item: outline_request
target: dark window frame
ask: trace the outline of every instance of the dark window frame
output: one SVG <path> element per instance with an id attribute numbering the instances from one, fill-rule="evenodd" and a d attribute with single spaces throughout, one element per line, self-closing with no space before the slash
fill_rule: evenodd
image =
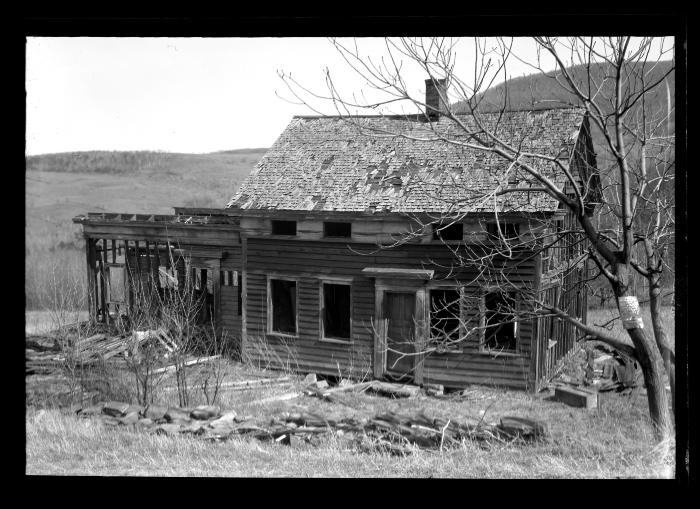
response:
<path id="1" fill-rule="evenodd" d="M 510 353 L 515 354 L 519 353 L 520 339 L 520 328 L 518 318 L 520 307 L 520 297 L 519 292 L 512 290 L 502 290 L 498 288 L 486 288 L 482 294 L 481 303 L 481 319 L 482 331 L 481 350 L 485 352 Z M 515 315 L 515 320 L 511 323 L 502 324 L 499 328 L 486 328 L 489 324 L 487 302 L 488 296 L 495 294 L 504 294 L 512 300 L 513 312 Z M 497 342 L 495 346 L 489 344 L 498 332 L 503 330 L 503 325 L 513 328 L 513 348 L 501 348 Z"/>
<path id="2" fill-rule="evenodd" d="M 514 222 L 503 221 L 501 222 L 491 222 L 487 223 L 486 231 L 489 239 L 493 242 L 502 242 L 503 240 L 501 234 L 506 241 L 519 240 L 521 235 L 520 228 L 520 223 Z"/>
<path id="3" fill-rule="evenodd" d="M 432 226 L 432 240 L 442 242 L 464 242 L 464 223 L 460 222 L 453 222 L 455 223 L 441 224 L 436 224 Z"/>
<path id="4" fill-rule="evenodd" d="M 323 224 L 323 237 L 328 238 L 351 238 L 352 234 L 352 222 L 324 221 Z M 329 230 L 333 230 L 337 233 L 330 233 Z M 342 230 L 341 234 L 337 234 L 338 230 Z M 347 232 L 344 232 L 345 228 L 347 228 Z"/>
<path id="5" fill-rule="evenodd" d="M 267 280 L 267 334 L 271 335 L 289 337 L 298 337 L 299 333 L 299 305 L 298 298 L 299 282 L 297 278 L 284 276 L 270 275 Z M 275 311 L 273 291 L 273 281 L 293 282 L 295 290 L 293 316 L 294 314 L 294 333 L 275 329 L 275 316 L 274 318 Z"/>
<path id="6" fill-rule="evenodd" d="M 297 236 L 297 220 L 280 220 L 272 219 L 271 222 L 271 235 L 292 236 Z"/>
<path id="7" fill-rule="evenodd" d="M 353 296 L 352 283 L 350 280 L 332 279 L 321 279 L 319 282 L 319 341 L 348 344 L 353 342 L 353 325 L 352 300 Z M 325 285 L 347 286 L 349 289 L 348 309 L 349 333 L 347 338 L 336 336 L 326 336 L 325 317 Z"/>

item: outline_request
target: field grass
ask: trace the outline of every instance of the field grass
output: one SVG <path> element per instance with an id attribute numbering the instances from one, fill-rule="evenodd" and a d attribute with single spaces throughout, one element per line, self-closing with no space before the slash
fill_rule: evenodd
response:
<path id="1" fill-rule="evenodd" d="M 327 434 L 318 446 L 303 443 L 294 447 L 237 437 L 223 443 L 211 443 L 192 437 L 168 437 L 104 426 L 98 421 L 81 419 L 58 409 L 29 409 L 26 416 L 26 473 L 48 475 L 216 476 L 377 477 L 532 478 L 613 478 L 618 477 L 665 478 L 673 476 L 672 455 L 663 456 L 652 444 L 651 430 L 646 418 L 645 397 L 641 393 L 625 396 L 615 394 L 605 395 L 598 410 L 584 410 L 549 401 L 546 394 L 535 395 L 485 387 L 474 387 L 472 399 L 461 401 L 424 397 L 407 400 L 396 400 L 364 394 L 346 394 L 347 407 L 308 397 L 269 405 L 257 404 L 260 398 L 286 389 L 252 389 L 245 394 L 238 393 L 238 404 L 228 398 L 227 408 L 233 408 L 241 415 L 252 414 L 262 423 L 278 412 L 302 408 L 324 414 L 385 411 L 412 412 L 420 408 L 430 415 L 469 421 L 495 421 L 506 414 L 540 419 L 548 423 L 552 438 L 536 444 L 481 444 L 467 441 L 457 448 L 441 451 L 418 451 L 403 458 L 377 452 L 360 454 L 338 435 Z"/>

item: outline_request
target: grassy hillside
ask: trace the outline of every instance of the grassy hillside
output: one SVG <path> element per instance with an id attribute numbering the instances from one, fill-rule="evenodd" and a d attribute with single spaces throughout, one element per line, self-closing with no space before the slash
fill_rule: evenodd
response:
<path id="1" fill-rule="evenodd" d="M 561 85 L 566 82 L 558 70 L 544 74 L 540 73 L 511 79 L 484 92 L 478 97 L 479 109 L 484 112 L 497 111 L 505 104 L 506 108 L 511 110 L 552 108 L 580 104 L 578 99 Z M 665 78 L 670 96 L 671 108 L 675 103 L 675 73 L 671 72 L 666 76 L 673 65 L 672 61 L 662 61 L 654 65 L 648 64 L 643 68 L 647 85 Z M 646 96 L 645 111 L 665 114 L 668 110 L 667 86 L 663 82 Z M 589 69 L 583 66 L 576 66 L 569 69 L 573 79 L 582 90 L 589 91 L 588 84 Z M 596 102 L 605 112 L 610 110 L 608 99 L 611 95 L 613 80 L 607 80 L 605 85 L 596 96 Z M 604 77 L 609 75 L 610 69 L 605 65 L 597 64 L 590 67 L 590 75 L 595 83 L 604 82 Z M 641 89 L 641 82 L 631 77 L 625 84 L 626 90 L 635 91 Z M 456 103 L 457 111 L 464 111 L 466 108 L 464 103 Z M 674 125 L 675 115 L 671 113 L 671 132 L 675 132 Z M 635 114 L 640 108 L 632 109 L 631 114 Z M 635 71 L 642 71 L 640 63 Z"/>
<path id="2" fill-rule="evenodd" d="M 263 148 L 255 148 L 225 151 L 203 154 L 172 153 L 149 151 L 94 151 L 45 154 L 26 157 L 26 171 L 36 171 L 111 174 L 124 175 L 145 174 L 181 174 L 191 172 L 229 170 L 236 171 L 242 163 L 257 162 L 267 149 Z"/>

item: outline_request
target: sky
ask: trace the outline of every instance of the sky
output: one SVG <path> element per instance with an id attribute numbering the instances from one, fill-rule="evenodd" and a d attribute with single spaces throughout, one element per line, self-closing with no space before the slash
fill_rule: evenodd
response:
<path id="1" fill-rule="evenodd" d="M 202 153 L 243 148 L 270 147 L 294 115 L 336 114 L 331 102 L 318 100 L 307 94 L 302 95 L 315 109 L 298 102 L 278 73 L 289 73 L 296 82 L 318 94 L 328 93 L 324 71 L 326 67 L 345 98 L 365 92 L 369 100 L 380 100 L 383 96 L 372 93 L 327 38 L 65 38 L 36 37 L 27 39 L 26 60 L 26 155 L 84 150 L 156 150 L 172 152 Z M 340 39 L 345 46 L 357 44 L 364 62 L 380 63 L 382 55 L 387 55 L 385 41 L 379 38 Z M 456 42 L 456 70 L 468 76 L 473 73 L 474 43 L 471 38 Z M 424 92 L 425 71 L 405 61 L 401 73 L 409 89 L 420 98 Z M 527 39 L 516 39 L 513 44 L 521 57 L 532 59 L 535 55 L 534 43 Z M 509 76 L 531 74 L 533 69 L 514 59 L 509 59 Z M 413 104 L 393 103 L 382 112 L 417 113 Z"/>

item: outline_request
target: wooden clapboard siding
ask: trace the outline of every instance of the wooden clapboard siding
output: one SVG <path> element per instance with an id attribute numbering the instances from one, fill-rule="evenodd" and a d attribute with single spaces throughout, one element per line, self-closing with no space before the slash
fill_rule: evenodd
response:
<path id="1" fill-rule="evenodd" d="M 369 266 L 412 269 L 433 268 L 441 275 L 447 271 L 433 263 L 448 266 L 453 255 L 442 244 L 420 244 L 382 250 L 371 244 L 353 244 L 353 249 L 367 254 L 356 254 L 343 244 L 324 242 L 306 242 L 275 238 L 248 238 L 247 249 L 247 334 L 252 339 L 246 348 L 247 357 L 262 363 L 275 360 L 277 367 L 314 370 L 319 373 L 337 374 L 339 370 L 356 369 L 361 358 L 368 365 L 374 346 L 373 326 L 375 310 L 374 279 L 364 276 L 362 269 Z M 423 381 L 462 387 L 469 383 L 483 383 L 526 388 L 529 382 L 532 322 L 522 322 L 519 331 L 518 355 L 498 356 L 480 351 L 478 338 L 460 354 L 431 354 L 425 359 Z M 329 276 L 350 278 L 352 282 L 352 342 L 345 344 L 320 341 L 319 324 L 319 280 Z M 291 277 L 297 281 L 297 336 L 283 337 L 267 333 L 267 280 L 272 275 Z M 512 280 L 532 285 L 536 270 L 536 259 L 524 255 L 505 266 Z M 478 278 L 478 268 L 463 267 L 457 273 L 458 279 L 469 282 Z M 476 318 L 480 312 L 477 305 L 470 311 Z M 478 283 L 472 282 L 471 287 L 478 291 Z"/>
<path id="2" fill-rule="evenodd" d="M 490 354 L 465 353 L 461 354 L 451 353 L 435 354 L 427 357 L 424 366 L 424 383 L 439 383 L 449 387 L 461 387 L 473 383 L 499 385 L 529 389 L 529 357 L 522 355 L 508 355 L 494 356 Z"/>

